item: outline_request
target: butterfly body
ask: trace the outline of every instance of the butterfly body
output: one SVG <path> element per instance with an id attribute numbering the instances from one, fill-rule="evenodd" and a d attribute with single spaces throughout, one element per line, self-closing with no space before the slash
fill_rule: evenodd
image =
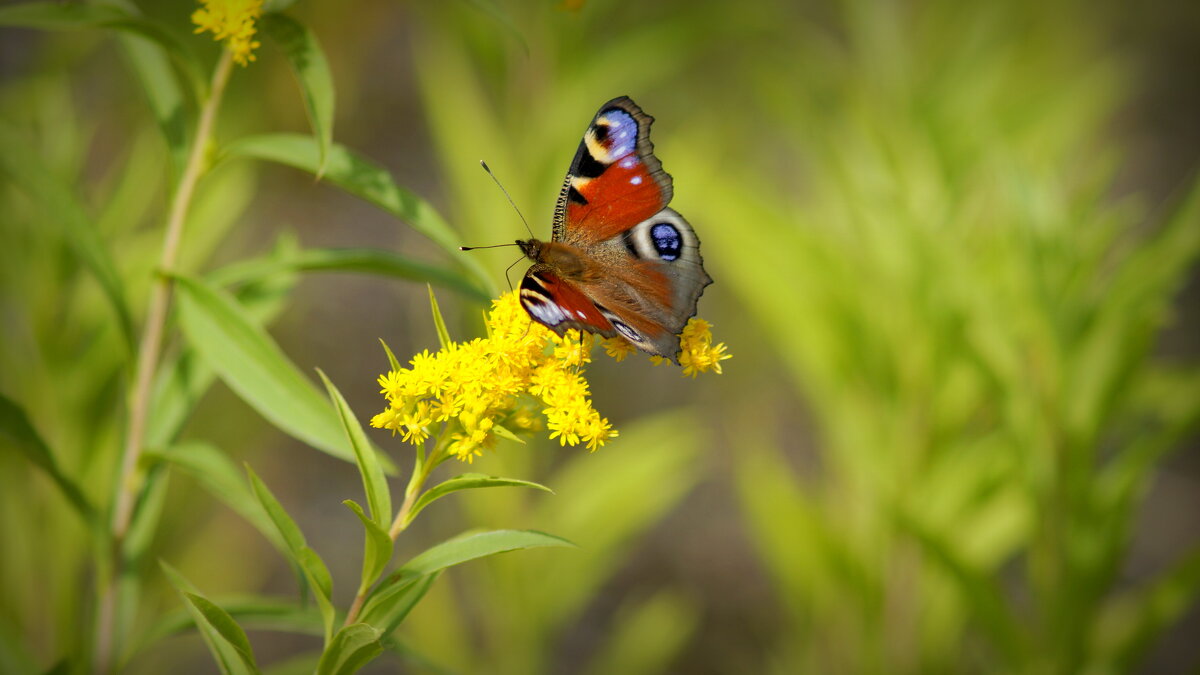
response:
<path id="1" fill-rule="evenodd" d="M 698 298 L 711 280 L 703 268 L 698 239 L 688 222 L 667 206 L 672 196 L 672 180 L 654 154 L 648 135 L 652 118 L 625 96 L 604 103 L 587 129 L 563 185 L 556 207 L 551 241 L 527 240 L 516 242 L 526 256 L 535 263 L 526 273 L 520 288 L 520 301 L 532 318 L 562 335 L 569 329 L 585 330 L 608 337 L 620 336 L 643 351 L 675 360 L 679 350 L 679 334 L 689 318 L 695 315 Z"/>

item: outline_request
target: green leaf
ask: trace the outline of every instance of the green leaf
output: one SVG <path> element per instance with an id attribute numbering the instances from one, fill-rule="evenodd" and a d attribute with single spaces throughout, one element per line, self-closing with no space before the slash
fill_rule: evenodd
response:
<path id="1" fill-rule="evenodd" d="M 204 78 L 198 61 L 188 47 L 177 39 L 175 35 L 158 23 L 111 5 L 49 2 L 29 2 L 0 8 L 0 26 L 10 26 L 48 30 L 110 29 L 148 39 L 164 49 L 174 58 L 191 81 L 195 91 L 200 92 L 204 90 Z"/>
<path id="2" fill-rule="evenodd" d="M 299 552 L 298 558 L 301 565 L 307 574 L 314 587 L 318 592 L 318 598 L 324 598 L 328 603 L 332 596 L 332 577 L 326 565 L 317 553 L 310 547 L 306 545 Z"/>
<path id="3" fill-rule="evenodd" d="M 480 263 L 473 258 L 461 256 L 458 250 L 460 239 L 431 205 L 408 190 L 396 184 L 387 170 L 336 143 L 329 148 L 323 179 L 397 217 L 453 255 L 456 262 L 469 272 L 490 297 L 495 294 L 494 285 Z M 299 134 L 267 134 L 243 138 L 225 147 L 223 157 L 243 157 L 278 162 L 316 175 L 322 165 L 319 146 L 313 138 Z"/>
<path id="4" fill-rule="evenodd" d="M 241 625 L 251 630 L 264 630 L 313 635 L 320 635 L 323 629 L 321 615 L 313 608 L 298 607 L 294 601 L 269 597 L 237 595 L 210 599 L 222 608 Z M 191 613 L 186 609 L 180 609 L 157 618 L 132 651 L 133 655 L 164 638 L 181 633 L 195 626 Z"/>
<path id="5" fill-rule="evenodd" d="M 504 426 L 499 424 L 495 424 L 492 429 L 493 433 L 500 437 L 525 445 L 526 441 Z"/>
<path id="6" fill-rule="evenodd" d="M 270 519 L 285 544 L 285 551 L 295 558 L 298 563 L 300 553 L 306 546 L 306 541 L 303 533 L 265 484 L 249 466 L 244 465 L 251 484 L 251 488 L 259 503 Z"/>
<path id="7" fill-rule="evenodd" d="M 1002 648 L 1000 653 L 1014 663 L 1021 663 L 1025 650 L 1021 627 L 996 579 L 974 567 L 954 550 L 949 544 L 910 517 L 900 512 L 896 517 L 897 527 L 911 536 L 918 542 L 932 563 L 943 570 L 998 645 Z"/>
<path id="8" fill-rule="evenodd" d="M 251 320 L 244 309 L 226 294 L 195 278 L 176 276 L 180 307 L 181 325 L 191 344 L 239 396 L 280 430 L 336 457 L 351 460 L 354 456 L 335 413 L 326 403 L 314 387 L 287 358 L 266 332 Z"/>
<path id="9" fill-rule="evenodd" d="M 498 530 L 484 532 L 468 533 L 436 545 L 416 556 L 378 585 L 366 602 L 362 616 L 365 621 L 382 628 L 385 636 L 400 622 L 394 620 L 398 597 L 404 594 L 416 580 L 439 572 L 449 567 L 480 558 L 516 550 L 541 547 L 575 547 L 572 543 L 562 538 L 535 531 Z"/>
<path id="10" fill-rule="evenodd" d="M 411 559 L 394 576 L 415 576 L 426 575 L 468 561 L 501 553 L 524 549 L 544 547 L 576 547 L 573 543 L 560 537 L 532 530 L 496 530 L 465 534 L 434 546 Z"/>
<path id="11" fill-rule="evenodd" d="M 318 675 L 348 675 L 357 671 L 384 651 L 380 642 L 381 632 L 374 627 L 364 623 L 357 623 L 342 628 L 334 638 L 322 656 L 317 669 Z"/>
<path id="12" fill-rule="evenodd" d="M 523 480 L 493 476 L 479 473 L 466 473 L 449 479 L 431 488 L 422 494 L 412 506 L 406 522 L 411 522 L 421 510 L 434 501 L 455 491 L 479 488 L 504 487 L 526 487 L 545 491 L 553 494 L 553 490 L 543 485 L 533 482 Z"/>
<path id="13" fill-rule="evenodd" d="M 399 626 L 425 595 L 440 575 L 439 573 L 413 578 L 395 585 L 372 606 L 370 624 L 378 627 L 382 636 L 388 636 Z"/>
<path id="14" fill-rule="evenodd" d="M 252 648 L 244 631 L 228 613 L 202 595 L 169 564 L 159 561 L 163 571 L 180 594 L 204 640 L 222 672 L 228 675 L 259 672 L 254 659 Z"/>
<path id="15" fill-rule="evenodd" d="M 136 503 L 127 535 L 122 543 L 125 557 L 132 562 L 138 561 L 150 549 L 165 507 L 170 475 L 165 466 L 152 467 L 148 471 Z M 128 565 L 123 569 L 123 574 L 129 577 L 132 583 L 140 584 L 141 580 L 135 572 L 135 567 Z"/>
<path id="16" fill-rule="evenodd" d="M 242 474 L 228 457 L 213 445 L 202 441 L 191 440 L 171 446 L 162 452 L 146 452 L 146 458 L 169 462 L 195 478 L 211 494 L 240 515 L 258 530 L 282 552 L 289 553 L 289 547 L 275 523 L 246 484 Z"/>
<path id="17" fill-rule="evenodd" d="M 268 14 L 263 16 L 260 25 L 265 35 L 274 40 L 283 51 L 299 83 L 314 136 L 317 140 L 319 160 L 314 173 L 319 180 L 324 173 L 332 140 L 335 98 L 333 78 L 325 55 L 312 32 L 299 21 L 282 14 Z"/>
<path id="18" fill-rule="evenodd" d="M 379 340 L 387 356 L 391 371 L 399 371 L 402 367 L 393 352 L 383 339 L 381 337 Z"/>
<path id="19" fill-rule="evenodd" d="M 362 575 L 359 590 L 360 594 L 365 592 L 379 577 L 390 561 L 393 551 L 393 541 L 386 530 L 366 516 L 361 506 L 352 500 L 344 500 L 343 504 L 349 507 L 361 520 L 366 531 L 365 536 L 364 555 Z"/>
<path id="20" fill-rule="evenodd" d="M 186 347 L 175 357 L 167 357 L 160 366 L 158 379 L 155 383 L 151 409 L 155 412 L 148 421 L 145 444 L 150 447 L 166 447 L 172 442 L 193 409 L 215 379 L 216 373 L 193 349 Z M 255 324 L 265 326 L 283 310 L 288 296 L 297 282 L 296 274 L 278 273 L 269 276 L 245 278 L 234 292 L 238 303 Z M 288 237 L 282 235 L 275 247 L 266 257 L 273 259 L 291 256 L 293 249 Z M 217 284 L 222 270 L 218 270 L 209 276 L 210 282 Z"/>
<path id="21" fill-rule="evenodd" d="M 100 533 L 101 527 L 97 512 L 76 483 L 63 473 L 50 449 L 30 422 L 23 409 L 0 393 L 0 437 L 5 447 L 15 449 L 49 476 L 78 514 L 93 532 Z"/>
<path id="22" fill-rule="evenodd" d="M 116 314 L 118 328 L 131 355 L 136 349 L 131 316 L 125 297 L 124 285 L 111 256 L 82 203 L 76 198 L 75 191 L 42 162 L 39 155 L 16 130 L 7 124 L 0 123 L 0 170 L 43 211 L 49 224 L 54 226 L 82 265 L 94 276 Z"/>
<path id="23" fill-rule="evenodd" d="M 660 591 L 649 598 L 619 609 L 613 620 L 609 635 L 586 671 L 598 675 L 613 673 L 632 675 L 671 672 L 670 666 L 687 645 L 689 640 L 694 634 L 702 614 L 695 605 L 673 591 Z"/>
<path id="24" fill-rule="evenodd" d="M 124 34 L 119 37 L 126 61 L 140 83 L 152 113 L 167 144 L 170 161 L 172 181 L 177 181 L 184 171 L 188 152 L 189 123 L 183 91 L 171 67 L 168 52 L 156 43 L 143 37 L 131 34 Z"/>
<path id="25" fill-rule="evenodd" d="M 1139 660 L 1163 633 L 1164 629 L 1178 621 L 1183 614 L 1195 607 L 1195 599 L 1200 591 L 1200 547 L 1193 547 L 1191 551 L 1145 587 L 1126 594 L 1107 608 L 1099 624 L 1105 631 L 1099 636 L 1105 652 L 1110 652 L 1117 668 L 1116 672 L 1129 672 L 1135 670 Z"/>
<path id="26" fill-rule="evenodd" d="M 325 644 L 329 643 L 336 611 L 332 604 L 332 579 L 327 567 L 317 553 L 308 546 L 300 529 L 264 483 L 247 464 L 246 469 L 254 492 L 260 503 L 277 528 L 287 546 L 287 550 L 293 562 L 297 564 L 304 573 L 310 589 L 312 589 L 322 615 Z"/>
<path id="27" fill-rule="evenodd" d="M 219 270 L 210 278 L 219 280 L 222 285 L 263 278 L 284 271 L 314 271 L 351 272 L 431 283 L 453 290 L 473 299 L 485 301 L 491 297 L 477 285 L 467 280 L 461 272 L 433 265 L 385 250 L 362 248 L 321 248 L 298 251 L 285 257 L 271 256 L 233 264 Z"/>
<path id="28" fill-rule="evenodd" d="M 445 349 L 451 342 L 445 322 L 432 289 L 432 287 L 427 286 L 434 323 L 441 348 Z"/>
<path id="29" fill-rule="evenodd" d="M 375 451 L 350 407 L 340 392 L 319 368 L 318 372 L 337 411 L 353 451 L 360 472 L 372 519 L 380 528 L 386 531 L 391 521 L 391 497 L 389 487 Z"/>

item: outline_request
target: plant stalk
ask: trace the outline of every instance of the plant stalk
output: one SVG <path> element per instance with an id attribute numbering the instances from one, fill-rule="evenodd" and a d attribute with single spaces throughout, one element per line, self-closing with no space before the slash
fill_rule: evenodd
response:
<path id="1" fill-rule="evenodd" d="M 208 97 L 203 106 L 185 168 L 171 200 L 157 275 L 153 281 L 138 353 L 134 388 L 131 395 L 125 441 L 111 524 L 111 545 L 113 560 L 110 579 L 103 585 L 98 610 L 93 670 L 99 673 L 111 672 L 113 665 L 117 582 L 121 575 L 123 542 L 133 518 L 135 501 L 141 487 L 138 466 L 143 449 L 151 392 L 161 351 L 167 315 L 173 286 L 171 278 L 162 273 L 172 270 L 177 260 L 183 229 L 196 186 L 204 171 L 204 154 L 211 136 L 222 97 L 232 69 L 232 52 L 224 49 L 213 74 Z"/>
<path id="2" fill-rule="evenodd" d="M 418 455 L 414 465 L 414 471 L 405 492 L 405 498 L 397 514 L 389 531 L 389 537 L 394 542 L 410 523 L 409 515 L 429 475 L 444 457 L 442 444 L 439 442 L 437 446 L 426 460 Z M 357 594 L 347 614 L 343 627 L 348 626 L 355 623 L 371 587 L 367 587 Z"/>

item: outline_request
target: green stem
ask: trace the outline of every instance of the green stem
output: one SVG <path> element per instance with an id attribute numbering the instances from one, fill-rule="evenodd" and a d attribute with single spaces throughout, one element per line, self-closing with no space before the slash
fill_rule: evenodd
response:
<path id="1" fill-rule="evenodd" d="M 143 447 L 152 387 L 161 351 L 172 288 L 171 278 L 159 273 L 153 281 L 138 353 L 134 388 L 131 394 L 126 435 L 111 524 L 113 560 L 109 582 L 102 585 L 97 615 L 96 641 L 92 669 L 99 673 L 111 672 L 113 664 L 116 606 L 115 592 L 122 565 L 122 545 L 133 518 L 135 501 L 142 482 L 138 466 Z M 202 109 L 184 172 L 171 200 L 158 268 L 160 272 L 172 270 L 177 260 L 184 224 L 198 182 L 204 171 L 204 156 L 233 63 L 231 51 L 224 50 L 212 76 L 209 95 Z"/>
<path id="2" fill-rule="evenodd" d="M 413 472 L 405 492 L 405 498 L 388 532 L 393 543 L 411 522 L 409 515 L 430 474 L 447 456 L 445 452 L 445 438 L 439 438 L 433 450 L 426 459 L 423 451 L 418 451 L 414 464 Z M 356 596 L 347 614 L 343 626 L 348 626 L 356 622 L 371 587 L 369 587 L 361 590 Z"/>

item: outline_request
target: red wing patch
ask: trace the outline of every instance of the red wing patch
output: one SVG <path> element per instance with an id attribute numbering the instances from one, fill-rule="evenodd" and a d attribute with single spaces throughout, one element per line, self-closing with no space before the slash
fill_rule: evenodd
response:
<path id="1" fill-rule="evenodd" d="M 547 266 L 538 264 L 528 270 L 520 288 L 520 302 L 531 317 L 561 335 L 571 328 L 576 328 L 610 337 L 616 335 L 614 327 L 596 306 L 592 300 L 573 284 L 559 277 Z"/>

